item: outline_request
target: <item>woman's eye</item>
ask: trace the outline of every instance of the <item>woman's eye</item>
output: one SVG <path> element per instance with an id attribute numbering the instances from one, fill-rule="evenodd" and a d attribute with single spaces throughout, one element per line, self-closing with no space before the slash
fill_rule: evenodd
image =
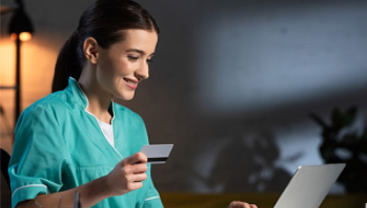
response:
<path id="1" fill-rule="evenodd" d="M 134 61 L 139 59 L 139 57 L 137 56 L 133 56 L 129 55 L 128 58 L 129 60 Z"/>
<path id="2" fill-rule="evenodd" d="M 149 64 L 153 62 L 153 60 L 151 59 L 147 59 L 147 63 Z"/>

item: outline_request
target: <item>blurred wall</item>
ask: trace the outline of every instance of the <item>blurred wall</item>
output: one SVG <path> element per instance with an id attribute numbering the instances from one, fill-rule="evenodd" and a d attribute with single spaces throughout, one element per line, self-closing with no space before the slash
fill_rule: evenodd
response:
<path id="1" fill-rule="evenodd" d="M 139 2 L 149 10 L 156 19 L 161 29 L 160 40 L 151 70 L 151 78 L 140 87 L 134 100 L 122 103 L 142 115 L 146 123 L 151 143 L 174 143 L 175 147 L 166 165 L 153 167 L 153 175 L 157 188 L 162 191 L 221 192 L 281 191 L 298 165 L 323 164 L 318 152 L 321 130 L 309 117 L 309 112 L 315 112 L 327 119 L 332 108 L 337 106 L 343 109 L 355 104 L 359 110 L 358 121 L 354 128 L 362 128 L 366 120 L 367 86 L 367 22 L 367 1 L 281 1 L 189 0 L 185 1 L 141 0 Z M 49 93 L 56 56 L 63 43 L 75 29 L 79 16 L 91 0 L 75 1 L 68 0 L 60 1 L 33 0 L 25 1 L 27 10 L 34 21 L 36 32 L 32 41 L 24 45 L 23 108 Z M 14 53 L 5 31 L 10 14 L 1 17 L 1 54 Z M 14 67 L 8 59 L 1 58 L 1 83 L 11 83 L 12 77 L 9 73 Z M 6 106 L 6 113 L 12 123 L 12 93 L 1 91 L 1 105 Z M 8 134 L 2 118 L 1 133 L 2 147 Z M 333 192 L 342 192 L 343 188 L 336 185 Z M 3 5 L 12 5 L 11 1 L 2 0 Z"/>

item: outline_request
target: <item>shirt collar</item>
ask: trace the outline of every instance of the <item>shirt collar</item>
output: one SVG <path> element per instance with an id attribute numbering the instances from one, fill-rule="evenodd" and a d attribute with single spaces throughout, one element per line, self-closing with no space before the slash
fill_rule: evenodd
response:
<path id="1" fill-rule="evenodd" d="M 85 110 L 88 106 L 88 100 L 85 94 L 82 90 L 81 87 L 77 81 L 73 77 L 69 77 L 68 82 L 68 86 L 66 90 L 68 92 L 72 95 L 74 102 L 75 102 L 81 105 Z"/>
<path id="2" fill-rule="evenodd" d="M 68 86 L 66 90 L 70 93 L 71 93 L 73 98 L 75 99 L 74 101 L 81 105 L 84 110 L 88 112 L 87 109 L 87 108 L 89 104 L 87 96 L 86 96 L 77 80 L 75 78 L 71 77 L 69 77 L 68 82 Z M 114 103 L 112 100 L 110 106 L 112 113 L 113 118 L 115 114 L 114 109 Z"/>

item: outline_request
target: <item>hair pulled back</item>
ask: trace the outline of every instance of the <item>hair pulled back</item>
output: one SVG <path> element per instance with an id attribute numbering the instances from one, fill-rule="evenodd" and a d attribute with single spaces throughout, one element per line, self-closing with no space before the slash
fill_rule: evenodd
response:
<path id="1" fill-rule="evenodd" d="M 159 33 L 159 28 L 152 16 L 139 4 L 130 0 L 97 0 L 86 9 L 79 20 L 79 25 L 77 29 L 66 42 L 61 50 L 57 59 L 52 86 L 52 92 L 58 91 L 64 89 L 68 83 L 68 79 L 70 76 L 78 80 L 81 74 L 82 69 L 85 62 L 86 61 L 83 50 L 83 44 L 85 39 L 89 37 L 96 39 L 100 47 L 106 49 L 113 44 L 124 39 L 124 34 L 121 30 L 132 29 L 142 29 Z"/>

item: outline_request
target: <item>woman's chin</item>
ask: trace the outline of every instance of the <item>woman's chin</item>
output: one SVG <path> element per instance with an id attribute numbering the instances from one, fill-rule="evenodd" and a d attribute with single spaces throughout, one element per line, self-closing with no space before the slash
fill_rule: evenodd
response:
<path id="1" fill-rule="evenodd" d="M 132 94 L 128 93 L 130 94 L 116 95 L 114 98 L 114 100 L 118 99 L 117 100 L 125 101 L 129 101 L 133 99 L 135 95 L 135 93 L 130 93 Z"/>

